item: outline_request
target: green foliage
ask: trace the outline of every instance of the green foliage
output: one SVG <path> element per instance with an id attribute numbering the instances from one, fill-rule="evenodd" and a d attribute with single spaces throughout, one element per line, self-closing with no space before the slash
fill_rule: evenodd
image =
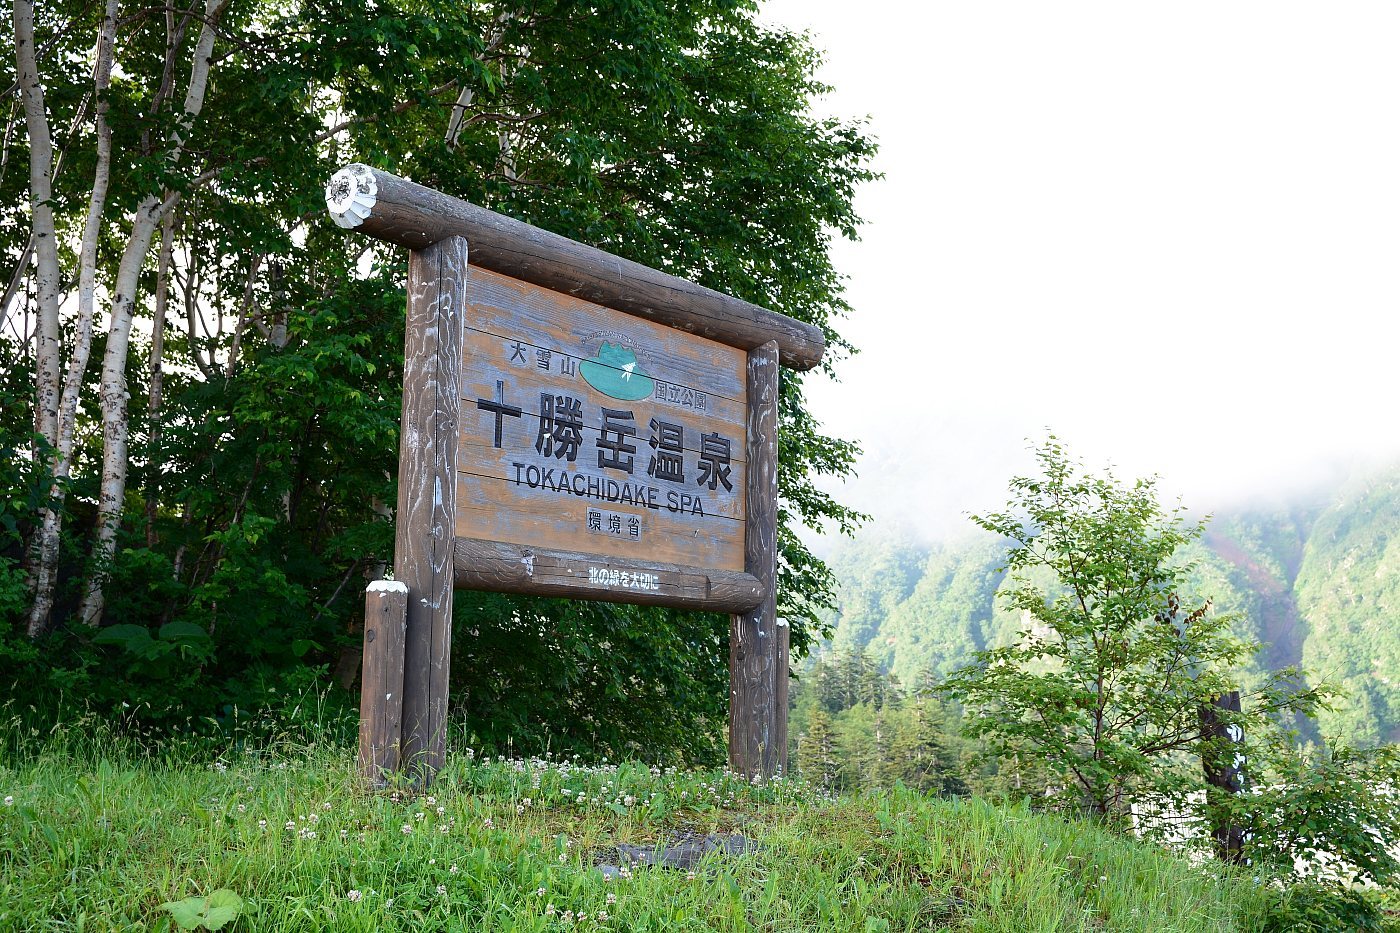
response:
<path id="1" fill-rule="evenodd" d="M 1203 740 L 1197 711 L 1215 697 L 1235 688 L 1236 670 L 1255 648 L 1230 633 L 1228 618 L 1211 612 L 1208 602 L 1193 606 L 1185 595 L 1189 569 L 1177 552 L 1201 535 L 1202 524 L 1188 521 L 1181 507 L 1165 513 L 1158 503 L 1153 479 L 1125 485 L 1111 475 L 1086 474 L 1053 436 L 1035 451 L 1042 475 L 1012 479 L 1009 510 L 973 518 L 983 528 L 1010 542 L 1006 561 L 1012 580 L 1002 597 L 1010 610 L 1025 619 L 1013 643 L 978 652 L 976 663 L 953 674 L 942 688 L 967 705 L 966 725 L 997 759 L 1027 756 L 1046 768 L 1052 781 L 1045 791 L 1065 804 L 1113 821 L 1125 815 L 1129 792 L 1145 788 L 1177 792 L 1198 783 Z M 1310 696 L 1286 693 L 1270 681 L 1253 715 L 1306 705 Z"/>
<path id="2" fill-rule="evenodd" d="M 1386 925 L 1383 912 L 1374 893 L 1364 890 L 1314 882 L 1301 882 L 1268 889 L 1269 899 L 1257 922 L 1260 933 L 1356 933 L 1394 929 L 1393 925 Z"/>
<path id="3" fill-rule="evenodd" d="M 1396 506 L 1400 491 L 1393 469 L 1337 489 L 1299 495 L 1284 505 L 1223 512 L 1212 520 L 1202 536 L 1181 550 L 1189 590 L 1210 595 L 1214 611 L 1229 618 L 1231 631 L 1245 641 L 1261 643 L 1261 651 L 1240 663 L 1239 682 L 1248 691 L 1261 690 L 1272 672 L 1303 666 L 1342 691 L 1335 709 L 1320 710 L 1319 719 L 1286 715 L 1286 724 L 1309 742 L 1321 743 L 1326 735 L 1356 746 L 1379 745 L 1400 738 L 1392 686 L 1400 682 L 1400 641 L 1394 615 L 1396 563 L 1387 556 L 1400 532 Z M 925 669 L 944 675 L 968 663 L 977 650 L 1011 643 L 1022 629 L 1023 615 L 1008 604 L 994 605 L 997 589 L 1012 586 L 998 570 L 1005 547 L 992 535 L 952 544 L 894 547 L 863 538 L 834 550 L 830 561 L 841 579 L 841 610 L 835 618 L 834 644 L 865 647 L 882 666 L 907 681 Z M 900 574 L 913 574 L 914 582 L 897 591 L 877 582 L 888 576 L 888 554 L 907 552 Z M 889 595 L 909 591 L 886 611 Z"/>
<path id="4" fill-rule="evenodd" d="M 1347 698 L 1333 711 L 1324 711 L 1319 718 L 1323 732 L 1353 744 L 1366 745 L 1400 741 L 1400 626 L 1396 625 L 1395 607 L 1400 605 L 1400 505 L 1400 476 L 1394 470 L 1348 485 L 1330 507 L 1321 512 L 1309 536 L 1297 582 L 1297 603 L 1310 629 L 1301 655 L 1306 666 L 1347 687 Z"/>
<path id="5" fill-rule="evenodd" d="M 1360 751 L 1344 746 L 1301 750 L 1282 737 L 1264 754 L 1255 754 L 1251 759 L 1258 774 L 1251 792 L 1232 801 L 1236 819 L 1250 834 L 1245 853 L 1251 865 L 1286 879 L 1294 875 L 1296 858 L 1305 860 L 1321 883 L 1357 882 L 1370 885 L 1393 885 L 1400 880 L 1400 864 L 1395 843 L 1400 839 L 1400 810 L 1394 797 L 1400 785 L 1400 746 Z"/>
<path id="6" fill-rule="evenodd" d="M 124 20 L 110 102 L 114 141 L 112 200 L 102 231 L 100 274 L 114 269 L 131 211 L 147 193 L 183 192 L 175 220 L 176 273 L 165 345 L 163 408 L 147 412 L 149 347 L 133 342 L 128 370 L 132 425 L 126 514 L 111 567 L 103 636 L 70 624 L 91 536 L 101 432 L 92 397 L 83 397 L 53 636 L 31 650 L 20 632 L 23 548 L 31 534 L 41 460 L 9 453 L 27 448 L 33 378 L 23 366 L 3 366 L 0 546 L 0 688 L 97 709 L 139 709 L 142 722 L 170 729 L 257 712 L 311 672 L 347 688 L 355 684 L 363 583 L 381 574 L 392 550 L 402 359 L 404 258 L 401 251 L 348 236 L 325 219 L 320 183 L 343 163 L 356 159 L 821 326 L 831 347 L 827 369 L 848 349 L 833 326 L 848 309 L 827 252 L 832 237 L 855 235 L 854 187 L 869 178 L 874 145 L 859 124 L 811 116 L 819 56 L 805 37 L 762 24 L 750 4 L 725 0 L 562 6 L 301 0 L 288 4 L 233 4 L 218 38 L 210 90 L 181 161 L 166 159 L 160 142 L 176 124 L 182 93 L 161 93 L 167 18 L 144 10 Z M 725 619 L 674 612 L 460 593 L 457 604 L 452 711 L 486 747 L 717 759 L 723 746 L 727 689 Z M 816 486 L 816 476 L 849 472 L 855 446 L 825 435 L 805 407 L 800 375 L 781 375 L 779 605 L 799 656 L 823 631 L 835 581 L 797 536 L 800 525 L 849 527 L 859 518 Z M 48 107 L 61 127 L 75 115 L 92 79 L 89 59 L 100 6 L 60 0 L 35 7 Z M 79 230 L 92 177 L 92 120 L 76 122 L 54 198 L 62 230 Z M 14 264 L 27 237 L 23 172 L 0 173 L 0 251 Z M 453 99 L 470 90 L 465 119 L 449 133 Z M 152 314 L 153 277 L 143 279 L 138 315 Z M 26 143 L 19 131 L 10 156 L 22 162 Z M 13 78 L 13 58 L 0 62 L 0 78 Z"/>
<path id="7" fill-rule="evenodd" d="M 932 694 L 926 677 L 907 695 L 896 680 L 882 673 L 865 652 L 843 652 L 818 659 L 791 691 L 790 754 L 801 776 L 814 784 L 832 790 L 852 791 L 900 784 L 919 791 L 945 795 L 964 794 L 968 790 L 961 761 L 963 749 L 951 711 Z"/>

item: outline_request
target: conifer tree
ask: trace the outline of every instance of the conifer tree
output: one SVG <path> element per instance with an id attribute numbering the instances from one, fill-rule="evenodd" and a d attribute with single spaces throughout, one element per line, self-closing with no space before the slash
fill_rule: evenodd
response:
<path id="1" fill-rule="evenodd" d="M 837 789 L 841 765 L 835 755 L 836 739 L 831 718 L 823 709 L 817 709 L 812 712 L 806 732 L 800 737 L 798 745 L 798 768 L 800 775 L 812 783 L 830 790 Z"/>

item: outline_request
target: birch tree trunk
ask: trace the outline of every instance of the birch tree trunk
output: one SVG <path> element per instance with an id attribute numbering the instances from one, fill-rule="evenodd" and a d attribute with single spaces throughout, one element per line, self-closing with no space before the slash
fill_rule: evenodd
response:
<path id="1" fill-rule="evenodd" d="M 43 87 L 40 82 L 35 55 L 33 0 L 13 0 L 13 17 L 16 57 L 16 78 L 25 115 L 30 154 L 30 190 L 32 238 L 35 267 L 36 353 L 35 430 L 50 443 L 56 446 L 59 402 L 60 356 L 59 300 L 60 273 L 52 199 L 53 146 Z"/>
<path id="2" fill-rule="evenodd" d="M 154 314 L 149 364 L 148 418 L 152 450 L 158 451 L 163 433 L 161 418 L 163 399 L 163 368 L 164 334 L 168 308 L 173 246 L 175 212 L 172 208 L 162 219 L 160 247 L 158 256 Z M 155 528 L 159 497 L 159 469 L 153 469 L 146 497 L 146 535 L 147 547 L 154 547 L 158 540 Z"/>
<path id="3" fill-rule="evenodd" d="M 100 394 L 103 426 L 103 456 L 97 525 L 86 587 L 78 615 L 85 624 L 96 626 L 100 621 L 104 604 L 104 590 L 123 514 L 128 462 L 129 418 L 125 369 L 140 273 L 150 248 L 151 240 L 165 213 L 178 202 L 178 195 L 163 196 L 154 193 L 146 196 L 137 208 L 112 291 L 111 319 L 102 371 Z M 179 127 L 168 140 L 167 159 L 173 165 L 179 161 L 191 125 L 202 109 L 207 88 L 216 28 L 230 0 L 207 0 L 202 27 L 194 51 L 189 83 Z"/>
<path id="4" fill-rule="evenodd" d="M 52 626 L 51 616 L 58 565 L 63 507 L 72 460 L 78 400 L 89 361 L 94 322 L 97 250 L 111 173 L 112 135 L 106 120 L 108 105 L 105 95 L 110 83 L 119 0 L 107 0 L 96 49 L 94 71 L 96 165 L 79 255 L 78 315 L 75 325 L 72 349 L 64 381 L 57 420 L 56 455 L 52 468 L 53 482 L 48 506 L 43 510 L 32 574 L 33 596 L 26 630 L 31 639 L 46 635 Z"/>

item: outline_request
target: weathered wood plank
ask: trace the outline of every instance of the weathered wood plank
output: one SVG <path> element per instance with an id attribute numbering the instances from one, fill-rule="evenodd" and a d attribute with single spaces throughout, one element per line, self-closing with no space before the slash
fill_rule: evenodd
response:
<path id="1" fill-rule="evenodd" d="M 654 435 L 649 423 L 654 420 L 683 426 L 684 449 L 695 454 L 701 447 L 701 435 L 716 433 L 731 439 L 731 460 L 742 461 L 747 456 L 744 441 L 746 411 L 743 402 L 707 395 L 705 412 L 660 404 L 652 398 L 630 401 L 612 399 L 582 382 L 569 384 L 541 380 L 536 373 L 518 368 L 485 366 L 474 363 L 488 348 L 493 349 L 499 338 L 468 330 L 463 352 L 467 362 L 462 381 L 462 429 L 464 438 L 494 443 L 496 417 L 492 409 L 478 406 L 478 401 L 501 402 L 520 409 L 521 414 L 502 421 L 503 445 L 533 446 L 539 438 L 543 394 L 549 394 L 551 406 L 560 395 L 579 400 L 584 437 L 578 456 L 596 459 L 596 442 L 603 424 L 603 408 L 632 412 L 631 422 L 643 449 Z"/>
<path id="2" fill-rule="evenodd" d="M 555 291 L 477 267 L 471 270 L 466 327 L 497 337 L 500 347 L 518 339 L 532 347 L 528 367 L 537 365 L 534 350 L 543 349 L 553 354 L 567 354 L 581 360 L 594 357 L 603 337 L 629 340 L 643 372 L 735 401 L 741 410 L 745 383 L 745 351 Z"/>
<path id="3" fill-rule="evenodd" d="M 747 302 L 574 241 L 361 164 L 352 164 L 335 173 L 326 188 L 327 206 L 339 225 L 416 250 L 451 236 L 466 237 L 472 244 L 471 261 L 479 266 L 749 351 L 776 339 L 782 364 L 802 371 L 819 365 L 826 341 L 820 329 Z"/>
<path id="4" fill-rule="evenodd" d="M 650 561 L 602 557 L 590 554 L 531 548 L 497 542 L 458 538 L 454 547 L 457 585 L 464 588 L 531 595 L 560 596 L 647 605 L 654 605 L 722 612 L 742 612 L 758 604 L 763 596 L 762 585 L 753 575 Z"/>
<path id="5" fill-rule="evenodd" d="M 744 461 L 730 462 L 725 478 L 733 489 L 726 489 L 716 476 L 715 490 L 697 483 L 700 473 L 686 462 L 683 483 L 649 476 L 646 441 L 639 444 L 633 473 L 598 468 L 596 458 L 590 462 L 581 456 L 575 464 L 542 453 L 531 447 L 515 450 L 497 449 L 474 438 L 459 440 L 459 471 L 485 479 L 496 479 L 515 488 L 515 497 L 543 500 L 550 508 L 573 501 L 599 503 L 607 500 L 590 494 L 588 484 L 616 486 L 619 492 L 624 483 L 633 491 L 645 491 L 649 504 L 620 502 L 623 507 L 637 506 L 639 514 L 650 510 L 659 521 L 674 523 L 676 532 L 690 538 L 713 517 L 742 522 L 747 465 Z M 683 500 L 695 508 L 682 507 Z M 670 493 L 676 493 L 675 501 L 668 498 Z M 653 498 L 657 501 L 654 508 L 649 505 Z"/>
<path id="6" fill-rule="evenodd" d="M 731 618 L 730 768 L 739 774 L 766 777 L 787 772 L 787 693 L 788 626 L 778 624 L 776 609 L 777 504 L 778 345 L 771 342 L 750 352 L 748 362 L 748 429 L 747 519 L 745 527 L 745 571 L 759 580 L 765 594 L 763 601 L 752 609 Z"/>
<path id="7" fill-rule="evenodd" d="M 453 589 L 452 548 L 456 506 L 456 462 L 459 433 L 461 355 L 467 269 L 467 242 L 454 235 L 410 254 L 405 345 L 405 363 L 399 473 L 399 490 L 394 566 L 397 579 L 407 584 L 409 593 L 406 634 L 401 765 L 425 785 L 444 764 Z"/>
<path id="8" fill-rule="evenodd" d="M 403 582 L 379 580 L 370 584 L 366 592 L 358 757 L 360 773 L 371 786 L 380 787 L 386 783 L 386 775 L 398 769 L 400 758 L 408 587 Z"/>
<path id="9" fill-rule="evenodd" d="M 744 569 L 744 521 L 721 514 L 688 517 L 682 524 L 666 514 L 667 495 L 682 495 L 658 489 L 661 510 L 556 492 L 524 496 L 512 481 L 459 471 L 455 532 L 457 536 L 606 556 L 641 559 L 738 571 Z M 595 511 L 601 527 L 590 531 L 589 510 Z M 619 516 L 619 526 L 614 533 L 606 527 L 611 515 Z M 639 524 L 634 537 L 630 522 L 634 517 Z"/>

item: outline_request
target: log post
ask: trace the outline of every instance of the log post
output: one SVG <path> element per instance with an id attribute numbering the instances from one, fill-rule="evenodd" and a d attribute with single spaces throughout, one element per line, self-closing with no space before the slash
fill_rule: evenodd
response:
<path id="1" fill-rule="evenodd" d="M 745 571 L 762 583 L 764 599 L 754 609 L 731 617 L 729 762 L 732 771 L 750 777 L 768 777 L 787 771 L 787 730 L 788 626 L 779 623 L 776 612 L 778 359 L 778 344 L 771 341 L 749 352 L 747 374 L 747 470 L 745 546 Z"/>
<path id="2" fill-rule="evenodd" d="M 453 595 L 453 551 L 462 335 L 468 267 L 466 239 L 452 236 L 410 253 L 394 572 L 408 589 L 403 698 L 403 727 L 400 766 L 425 787 L 444 763 Z"/>
<path id="3" fill-rule="evenodd" d="M 405 631 L 409 589 L 400 581 L 377 580 L 371 583 L 366 590 L 359 740 L 359 770 L 371 787 L 382 787 L 387 783 L 386 776 L 399 768 L 402 721 Z"/>
<path id="4" fill-rule="evenodd" d="M 1237 864 L 1242 860 L 1246 832 L 1233 818 L 1231 799 L 1242 793 L 1246 786 L 1245 757 L 1241 750 L 1244 735 L 1241 726 L 1229 720 L 1241 713 L 1241 698 L 1238 690 L 1216 696 L 1211 704 L 1203 704 L 1198 711 L 1204 747 L 1202 761 L 1207 787 L 1207 811 L 1215 850 L 1218 858 L 1225 862 Z"/>

